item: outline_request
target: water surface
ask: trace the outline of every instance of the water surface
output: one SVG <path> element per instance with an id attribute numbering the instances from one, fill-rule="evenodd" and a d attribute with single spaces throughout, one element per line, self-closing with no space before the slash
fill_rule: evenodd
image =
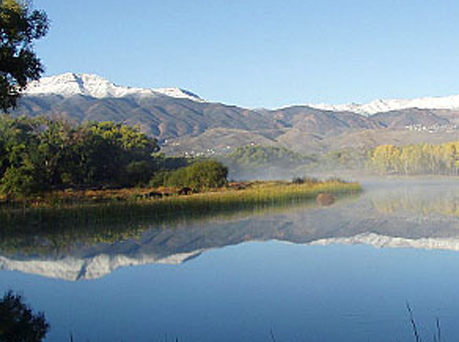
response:
<path id="1" fill-rule="evenodd" d="M 424 340 L 432 340 L 436 317 L 440 319 L 444 340 L 453 340 L 459 333 L 455 320 L 459 315 L 459 186 L 455 180 L 390 180 L 367 181 L 364 194 L 341 199 L 327 208 L 310 202 L 221 217 L 158 226 L 153 222 L 144 227 L 126 225 L 123 234 L 110 234 L 110 230 L 88 231 L 80 235 L 67 231 L 53 234 L 40 232 L 1 237 L 0 247 L 0 291 L 11 289 L 24 295 L 35 309 L 44 311 L 51 325 L 47 341 L 66 341 L 71 330 L 77 341 L 172 341 L 178 337 L 180 341 L 270 341 L 272 331 L 277 341 L 413 341 L 405 302 L 410 303 Z"/>

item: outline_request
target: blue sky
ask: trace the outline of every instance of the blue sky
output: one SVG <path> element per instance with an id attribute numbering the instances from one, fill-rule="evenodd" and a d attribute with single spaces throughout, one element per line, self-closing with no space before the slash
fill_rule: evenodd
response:
<path id="1" fill-rule="evenodd" d="M 405 98 L 459 94 L 459 1 L 399 0 L 334 1 L 328 0 L 303 1 L 257 0 L 123 0 L 81 0 L 75 1 L 35 0 L 35 7 L 46 10 L 51 20 L 51 29 L 47 37 L 36 44 L 37 51 L 46 67 L 46 76 L 65 72 L 96 73 L 118 84 L 145 87 L 178 86 L 192 91 L 207 99 L 250 107 L 277 107 L 289 104 L 320 103 L 365 102 L 378 98 Z"/>

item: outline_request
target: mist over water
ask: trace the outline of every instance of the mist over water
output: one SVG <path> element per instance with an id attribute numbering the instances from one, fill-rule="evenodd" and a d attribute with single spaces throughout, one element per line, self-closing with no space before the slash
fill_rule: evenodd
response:
<path id="1" fill-rule="evenodd" d="M 429 340 L 435 330 L 435 317 L 441 320 L 443 339 L 451 341 L 459 334 L 456 319 L 459 314 L 459 185 L 454 178 L 361 178 L 364 188 L 363 194 L 340 198 L 331 206 L 322 206 L 314 201 L 227 216 L 160 226 L 151 221 L 150 228 L 117 241 L 81 239 L 64 245 L 67 232 L 51 236 L 34 233 L 27 239 L 16 239 L 0 245 L 0 291 L 11 289 L 23 293 L 34 308 L 45 311 L 51 326 L 48 342 L 67 340 L 71 330 L 78 340 L 105 341 L 161 341 L 178 338 L 182 341 L 270 341 L 270 329 L 281 341 L 408 341 L 413 339 L 405 303 L 410 303 L 424 340 Z M 356 180 L 357 176 L 341 176 Z"/>

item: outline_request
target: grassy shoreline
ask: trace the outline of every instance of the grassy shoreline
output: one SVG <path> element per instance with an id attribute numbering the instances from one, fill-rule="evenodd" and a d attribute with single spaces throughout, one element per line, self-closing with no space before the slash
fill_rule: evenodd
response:
<path id="1" fill-rule="evenodd" d="M 187 195 L 173 195 L 160 198 L 142 198 L 141 194 L 149 191 L 145 189 L 129 190 L 115 190 L 101 193 L 91 192 L 91 196 L 83 196 L 79 193 L 71 195 L 60 193 L 60 197 L 55 195 L 52 199 L 41 199 L 30 202 L 21 202 L 0 206 L 0 218 L 5 225 L 11 227 L 24 225 L 33 226 L 40 226 L 44 225 L 57 226 L 73 223 L 77 225 L 104 222 L 113 222 L 124 221 L 128 223 L 143 218 L 148 218 L 157 223 L 186 218 L 198 217 L 221 213 L 255 209 L 282 204 L 292 204 L 307 200 L 314 200 L 320 193 L 328 193 L 336 196 L 361 192 L 360 184 L 333 180 L 329 181 L 300 184 L 293 184 L 289 182 L 254 182 L 241 189 L 230 187 L 202 193 Z"/>

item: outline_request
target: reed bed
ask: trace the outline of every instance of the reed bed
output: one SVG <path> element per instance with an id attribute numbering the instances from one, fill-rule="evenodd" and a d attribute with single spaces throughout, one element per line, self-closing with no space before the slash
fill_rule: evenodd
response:
<path id="1" fill-rule="evenodd" d="M 78 202 L 76 204 L 53 207 L 31 207 L 13 208 L 3 207 L 0 212 L 1 227 L 18 228 L 27 226 L 36 228 L 45 226 L 48 230 L 70 224 L 79 226 L 84 225 L 93 225 L 99 223 L 123 222 L 129 224 L 143 218 L 158 224 L 185 219 L 196 218 L 228 212 L 247 211 L 278 205 L 290 205 L 310 199 L 315 199 L 319 193 L 328 193 L 336 195 L 361 192 L 361 186 L 356 183 L 347 183 L 339 181 L 328 181 L 311 184 L 295 184 L 284 182 L 267 182 L 253 183 L 250 188 L 242 190 L 227 189 L 185 196 L 171 196 L 158 199 L 133 199 L 120 202 L 115 200 L 102 203 Z"/>

